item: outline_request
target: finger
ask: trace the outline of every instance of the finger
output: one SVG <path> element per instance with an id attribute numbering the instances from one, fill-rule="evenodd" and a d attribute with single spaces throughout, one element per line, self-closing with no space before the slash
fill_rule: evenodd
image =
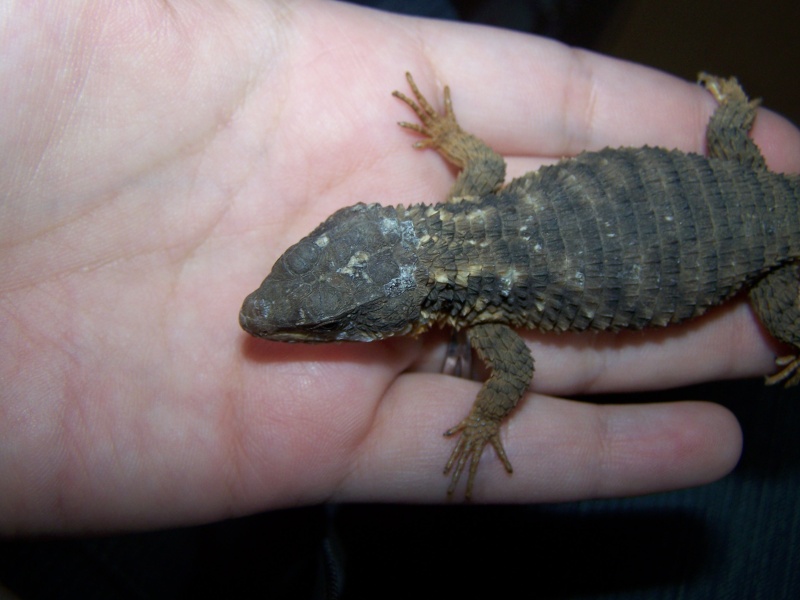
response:
<path id="1" fill-rule="evenodd" d="M 565 395 L 605 392 L 625 392 L 660 389 L 689 385 L 705 381 L 749 377 L 768 374 L 774 370 L 774 360 L 777 344 L 764 332 L 747 305 L 741 303 L 733 307 L 723 307 L 702 318 L 672 327 L 639 332 L 605 332 L 601 334 L 572 334 L 561 336 L 533 334 L 532 352 L 537 360 L 537 379 L 534 390 Z"/>
<path id="2" fill-rule="evenodd" d="M 500 433 L 515 473 L 510 477 L 492 451 L 485 452 L 478 471 L 473 498 L 477 501 L 551 502 L 596 497 L 648 493 L 700 484 L 723 476 L 737 463 L 741 448 L 741 433 L 735 418 L 723 407 L 710 403 L 694 402 L 617 406 L 592 404 L 528 395 Z M 440 473 L 454 442 L 440 434 L 466 414 L 479 385 L 463 380 L 425 375 L 411 375 L 399 378 L 383 400 L 374 430 L 354 457 L 354 465 L 334 496 L 338 499 L 444 501 L 447 481 Z"/>
<path id="3" fill-rule="evenodd" d="M 562 395 L 652 390 L 689 385 L 705 381 L 749 377 L 769 374 L 775 370 L 774 358 L 780 349 L 775 341 L 767 334 L 744 301 L 734 305 L 722 307 L 698 319 L 672 327 L 630 332 L 587 332 L 559 334 L 520 330 L 520 334 L 526 339 L 535 361 L 535 371 L 531 389 L 543 393 Z M 446 354 L 447 336 L 430 334 L 426 338 L 427 344 L 412 370 L 439 374 Z M 478 367 L 475 376 L 483 380 L 486 375 Z"/>
<path id="4" fill-rule="evenodd" d="M 715 107 L 713 98 L 699 86 L 650 68 L 603 56 L 540 38 L 485 28 L 470 28 L 422 21 L 420 29 L 432 43 L 426 50 L 439 85 L 450 84 L 456 113 L 463 128 L 482 138 L 504 155 L 561 157 L 585 150 L 597 150 L 607 146 L 639 146 L 647 144 L 698 152 L 703 150 L 706 124 Z M 777 170 L 800 170 L 800 152 L 786 157 L 786 147 L 800 147 L 800 133 L 780 117 L 767 111 L 761 111 L 753 132 L 755 141 L 761 145 L 769 164 Z"/>

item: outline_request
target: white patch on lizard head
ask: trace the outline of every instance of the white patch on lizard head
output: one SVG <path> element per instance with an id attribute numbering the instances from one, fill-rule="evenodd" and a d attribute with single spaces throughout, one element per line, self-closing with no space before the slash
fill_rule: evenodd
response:
<path id="1" fill-rule="evenodd" d="M 380 226 L 380 230 L 384 235 L 392 233 L 399 234 L 398 220 L 387 217 L 381 218 Z"/>
<path id="2" fill-rule="evenodd" d="M 380 221 L 380 230 L 383 235 L 391 235 L 400 237 L 404 245 L 409 245 L 413 247 L 418 247 L 420 242 L 416 234 L 413 224 L 410 220 L 399 221 L 396 219 L 385 217 Z"/>
<path id="3" fill-rule="evenodd" d="M 416 287 L 416 283 L 414 275 L 415 271 L 415 267 L 406 265 L 400 267 L 400 275 L 397 277 L 384 284 L 384 293 L 391 298 L 402 294 L 407 291 Z"/>
<path id="4" fill-rule="evenodd" d="M 414 247 L 418 247 L 420 242 L 415 231 L 413 223 L 409 220 L 399 222 L 399 226 L 402 238 L 404 243 L 412 245 Z"/>
<path id="5" fill-rule="evenodd" d="M 325 248 L 329 243 L 329 239 L 326 233 L 315 240 L 314 242 L 317 246 L 321 248 Z"/>
<path id="6" fill-rule="evenodd" d="M 337 270 L 338 273 L 344 274 L 353 277 L 363 277 L 369 281 L 369 278 L 364 270 L 364 268 L 370 256 L 369 254 L 363 251 L 357 251 L 349 258 L 347 265 Z"/>

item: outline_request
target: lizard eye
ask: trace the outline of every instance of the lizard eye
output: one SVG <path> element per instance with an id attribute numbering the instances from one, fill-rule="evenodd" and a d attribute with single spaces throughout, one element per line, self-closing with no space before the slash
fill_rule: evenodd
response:
<path id="1" fill-rule="evenodd" d="M 315 320 L 325 320 L 330 318 L 341 310 L 342 300 L 342 296 L 338 289 L 331 285 L 320 283 L 305 300 L 309 315 Z"/>
<path id="2" fill-rule="evenodd" d="M 303 274 L 311 270 L 316 263 L 320 250 L 317 245 L 307 241 L 302 241 L 290 249 L 285 253 L 283 259 L 286 267 L 292 274 Z"/>

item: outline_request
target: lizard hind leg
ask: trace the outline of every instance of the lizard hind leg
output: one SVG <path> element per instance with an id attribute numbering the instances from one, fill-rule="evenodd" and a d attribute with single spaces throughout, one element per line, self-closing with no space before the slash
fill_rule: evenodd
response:
<path id="1" fill-rule="evenodd" d="M 736 161 L 755 169 L 766 169 L 766 163 L 758 147 L 748 135 L 756 117 L 756 110 L 760 102 L 759 100 L 749 100 L 736 78 L 724 78 L 700 72 L 698 80 L 712 95 L 719 105 L 709 121 L 706 133 L 707 149 L 710 157 Z"/>
<path id="2" fill-rule="evenodd" d="M 762 323 L 775 338 L 794 347 L 796 353 L 776 358 L 777 367 L 783 367 L 775 374 L 766 378 L 766 384 L 783 383 L 787 388 L 800 383 L 800 264 L 792 263 L 779 268 L 767 275 L 752 288 L 749 295 L 753 307 Z"/>
<path id="3" fill-rule="evenodd" d="M 765 384 L 770 385 L 781 383 L 786 387 L 791 387 L 800 383 L 800 356 L 796 355 L 787 355 L 776 358 L 776 365 L 783 368 L 775 374 L 765 378 Z"/>

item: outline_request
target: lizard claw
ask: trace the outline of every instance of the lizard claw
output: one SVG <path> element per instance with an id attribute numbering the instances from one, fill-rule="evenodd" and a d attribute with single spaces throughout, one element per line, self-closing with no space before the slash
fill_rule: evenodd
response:
<path id="1" fill-rule="evenodd" d="M 749 100 L 743 89 L 735 77 L 726 78 L 713 75 L 702 71 L 698 76 L 698 82 L 706 88 L 720 105 L 733 102 L 751 106 L 754 108 L 760 104 L 760 99 Z"/>
<path id="2" fill-rule="evenodd" d="M 776 365 L 783 368 L 776 374 L 766 377 L 765 382 L 768 385 L 773 385 L 779 383 L 783 383 L 785 387 L 791 387 L 800 383 L 800 356 L 796 355 L 788 355 L 776 358 Z"/>
<path id="3" fill-rule="evenodd" d="M 503 447 L 499 434 L 499 421 L 477 416 L 472 413 L 458 425 L 445 432 L 444 436 L 451 436 L 461 434 L 450 456 L 444 469 L 444 474 L 448 474 L 454 466 L 452 478 L 447 491 L 448 495 L 452 495 L 465 467 L 469 462 L 468 476 L 465 497 L 466 501 L 470 499 L 477 469 L 483 451 L 487 444 L 492 445 L 503 463 L 508 473 L 512 473 L 513 469 Z"/>
<path id="4" fill-rule="evenodd" d="M 438 113 L 422 94 L 410 74 L 405 74 L 412 93 L 410 97 L 398 91 L 393 91 L 393 96 L 401 100 L 413 110 L 420 122 L 412 123 L 403 121 L 398 124 L 402 127 L 414 131 L 424 137 L 413 144 L 416 149 L 434 149 L 451 164 L 462 170 L 451 187 L 448 197 L 448 201 L 469 196 L 479 196 L 493 192 L 502 186 L 505 175 L 505 162 L 501 156 L 495 152 L 479 139 L 461 129 L 454 114 L 449 87 L 444 86 L 444 113 Z"/>
<path id="5" fill-rule="evenodd" d="M 447 149 L 448 145 L 453 143 L 452 135 L 463 135 L 461 129 L 456 120 L 453 110 L 449 86 L 444 86 L 444 101 L 445 111 L 443 115 L 436 112 L 419 90 L 410 73 L 405 74 L 412 91 L 413 99 L 398 91 L 394 91 L 392 95 L 406 103 L 416 114 L 421 123 L 398 122 L 401 127 L 415 131 L 427 138 L 416 142 L 413 146 L 418 149 L 431 148 L 445 152 L 449 156 Z"/>

